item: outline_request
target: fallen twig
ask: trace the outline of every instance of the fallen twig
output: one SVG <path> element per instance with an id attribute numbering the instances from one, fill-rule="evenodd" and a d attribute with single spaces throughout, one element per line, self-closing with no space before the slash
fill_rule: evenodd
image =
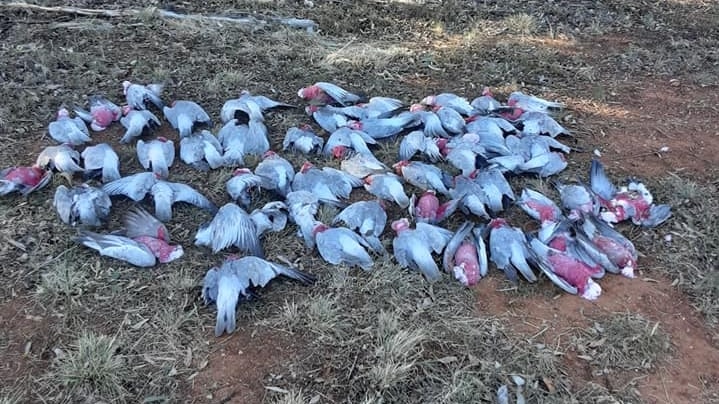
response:
<path id="1" fill-rule="evenodd" d="M 87 16 L 91 16 L 109 18 L 114 18 L 131 17 L 149 13 L 163 18 L 176 19 L 199 21 L 212 21 L 255 26 L 267 24 L 269 22 L 273 22 L 295 28 L 304 29 L 308 32 L 314 32 L 318 25 L 314 21 L 307 19 L 289 18 L 266 16 L 250 16 L 234 17 L 215 15 L 187 14 L 183 14 L 163 9 L 151 8 L 139 10 L 137 9 L 92 9 L 67 6 L 44 6 L 20 2 L 11 2 L 9 3 L 1 3 L 0 7 L 7 8 L 22 9 Z"/>

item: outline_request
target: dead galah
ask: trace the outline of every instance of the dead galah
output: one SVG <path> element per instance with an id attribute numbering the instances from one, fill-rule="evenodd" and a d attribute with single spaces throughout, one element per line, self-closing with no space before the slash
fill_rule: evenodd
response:
<path id="1" fill-rule="evenodd" d="M 451 93 L 442 93 L 440 94 L 428 96 L 421 100 L 421 104 L 433 107 L 447 107 L 452 109 L 463 115 L 468 116 L 471 114 L 474 109 L 466 99 Z"/>
<path id="2" fill-rule="evenodd" d="M 166 138 L 162 137 L 157 137 L 159 138 L 146 142 L 140 139 L 137 143 L 136 148 L 138 160 L 145 170 L 150 170 L 161 178 L 166 179 L 169 175 L 169 168 L 174 161 L 175 153 L 174 143 Z"/>
<path id="3" fill-rule="evenodd" d="M 549 277 L 552 282 L 568 293 L 573 294 L 577 294 L 583 298 L 589 300 L 596 300 L 601 294 L 601 286 L 592 279 L 592 274 L 598 270 L 596 268 L 592 268 L 578 258 L 574 257 L 567 253 L 552 248 L 542 243 L 539 239 L 533 238 L 530 243 L 532 249 L 539 258 L 537 261 L 545 274 Z"/>
<path id="4" fill-rule="evenodd" d="M 101 189 L 84 184 L 70 188 L 60 185 L 56 190 L 54 197 L 53 204 L 61 220 L 65 223 L 72 226 L 76 226 L 80 225 L 98 227 L 105 223 L 110 212 L 112 204 L 109 196 Z"/>
<path id="5" fill-rule="evenodd" d="M 357 153 L 353 151 L 347 151 L 340 165 L 341 170 L 354 177 L 363 179 L 370 175 L 391 172 L 391 171 L 387 166 L 372 155 L 368 155 Z"/>
<path id="6" fill-rule="evenodd" d="M 323 153 L 326 156 L 332 156 L 336 158 L 342 158 L 347 150 L 352 150 L 358 153 L 374 157 L 373 153 L 368 149 L 368 144 L 374 144 L 378 143 L 374 139 L 363 132 L 344 127 L 338 129 L 331 134 L 324 146 Z"/>
<path id="7" fill-rule="evenodd" d="M 250 154 L 255 155 L 261 155 L 270 149 L 270 144 L 267 135 L 266 128 L 263 123 L 256 121 L 251 121 L 250 125 L 238 124 L 238 120 L 232 119 L 223 126 L 218 133 L 218 138 L 224 149 L 224 157 L 226 165 L 233 166 L 244 165 L 243 161 L 244 155 Z"/>
<path id="8" fill-rule="evenodd" d="M 154 104 L 160 111 L 165 106 L 160 96 L 163 88 L 163 84 L 152 84 L 144 85 L 133 83 L 129 81 L 124 81 L 122 84 L 124 93 L 126 97 L 127 104 L 134 109 L 139 110 L 147 110 L 147 102 Z"/>
<path id="9" fill-rule="evenodd" d="M 525 112 L 518 118 L 517 122 L 522 124 L 522 135 L 538 135 L 545 134 L 553 138 L 562 134 L 567 135 L 571 135 L 571 133 L 550 116 L 541 112 Z"/>
<path id="10" fill-rule="evenodd" d="M 67 176 L 69 182 L 75 173 L 85 171 L 82 167 L 77 164 L 80 162 L 80 153 L 69 146 L 64 144 L 63 145 L 46 147 L 39 155 L 36 161 L 36 165 L 44 169 L 53 169 Z"/>
<path id="11" fill-rule="evenodd" d="M 313 232 L 318 251 L 324 260 L 333 265 L 358 266 L 366 271 L 372 270 L 373 262 L 365 248 L 369 246 L 368 242 L 357 234 L 349 229 L 343 227 L 335 228 L 331 228 L 320 222 L 316 222 L 313 228 Z"/>
<path id="12" fill-rule="evenodd" d="M 135 206 L 124 216 L 123 221 L 124 226 L 123 231 L 124 235 L 130 238 L 133 238 L 145 236 L 162 240 L 168 243 L 170 242 L 170 236 L 167 227 L 160 221 L 148 212 L 139 206 Z"/>
<path id="13" fill-rule="evenodd" d="M 286 205 L 288 209 L 289 217 L 298 227 L 298 236 L 302 238 L 307 249 L 314 249 L 315 245 L 315 238 L 313 233 L 314 227 L 316 221 L 315 216 L 319 210 L 320 202 L 316 195 L 311 192 L 303 190 L 289 192 L 286 198 Z"/>
<path id="14" fill-rule="evenodd" d="M 435 138 L 427 137 L 423 131 L 417 130 L 409 133 L 401 141 L 399 149 L 399 156 L 400 160 L 410 160 L 414 155 L 418 153 L 422 156 L 426 157 L 429 161 L 434 163 L 440 160 L 442 157 Z"/>
<path id="15" fill-rule="evenodd" d="M 185 137 L 180 140 L 180 157 L 183 162 L 200 171 L 206 171 L 210 169 L 215 169 L 220 167 L 226 165 L 226 160 L 223 154 L 223 148 L 219 140 L 209 131 L 204 129 Z"/>
<path id="16" fill-rule="evenodd" d="M 562 213 L 559 207 L 550 199 L 539 192 L 528 188 L 524 188 L 520 197 L 516 202 L 518 206 L 530 216 L 542 223 L 549 222 L 557 222 L 563 219 Z"/>
<path id="17" fill-rule="evenodd" d="M 120 119 L 121 124 L 127 129 L 120 141 L 120 143 L 126 144 L 131 142 L 135 138 L 141 136 L 144 132 L 160 126 L 161 124 L 160 120 L 151 112 L 147 110 L 135 110 L 128 106 L 123 106 L 123 113 L 125 116 Z"/>
<path id="18" fill-rule="evenodd" d="M 0 196 L 6 195 L 13 192 L 18 192 L 25 196 L 46 186 L 52 178 L 52 172 L 48 170 L 44 170 L 40 167 L 35 165 L 30 167 L 22 166 L 17 166 L 4 169 L 0 171 Z"/>
<path id="19" fill-rule="evenodd" d="M 324 139 L 316 135 L 309 125 L 304 125 L 300 127 L 293 127 L 289 128 L 283 141 L 283 151 L 291 150 L 301 152 L 305 154 L 321 153 L 324 145 Z"/>
<path id="20" fill-rule="evenodd" d="M 423 190 L 427 190 L 432 189 L 444 195 L 448 195 L 449 191 L 445 182 L 451 182 L 451 176 L 444 172 L 439 168 L 435 166 L 415 161 L 410 161 L 402 160 L 392 166 L 396 171 L 400 175 L 409 183 Z"/>
<path id="21" fill-rule="evenodd" d="M 348 199 L 353 188 L 358 187 L 362 185 L 362 180 L 336 169 L 329 167 L 325 167 L 319 169 L 309 162 L 305 162 L 298 173 L 297 172 L 292 183 L 292 190 L 306 190 L 315 193 L 318 198 L 330 201 L 340 202 L 340 198 L 344 199 Z"/>
<path id="22" fill-rule="evenodd" d="M 493 111 L 501 106 L 501 105 L 494 97 L 489 87 L 484 87 L 480 97 L 475 98 L 470 104 L 473 108 L 472 115 L 487 115 Z"/>
<path id="23" fill-rule="evenodd" d="M 212 220 L 201 225 L 198 230 L 195 237 L 195 245 L 210 247 L 214 253 L 234 245 L 242 252 L 264 258 L 264 252 L 259 238 L 268 230 L 279 231 L 286 222 L 286 214 L 273 205 L 266 208 L 256 210 L 250 214 L 234 203 L 227 203 L 219 209 Z M 258 227 L 258 223 L 261 224 L 270 221 L 270 229 L 263 226 Z M 277 221 L 277 226 L 272 225 Z"/>
<path id="24" fill-rule="evenodd" d="M 414 194 L 410 200 L 409 211 L 410 216 L 414 218 L 418 222 L 425 222 L 431 224 L 436 224 L 441 222 L 453 214 L 459 204 L 459 200 L 453 199 L 441 204 L 434 190 L 427 190 L 418 200 Z"/>
<path id="25" fill-rule="evenodd" d="M 79 145 L 92 141 L 89 135 L 89 131 L 85 123 L 80 117 L 70 118 L 68 109 L 62 108 L 57 111 L 57 119 L 48 125 L 48 134 L 57 142 L 62 144 Z"/>
<path id="26" fill-rule="evenodd" d="M 450 191 L 451 199 L 459 201 L 459 208 L 467 215 L 472 214 L 482 218 L 490 219 L 486 206 L 489 201 L 480 184 L 471 178 L 463 176 L 457 176 L 454 180 L 454 187 Z"/>
<path id="27" fill-rule="evenodd" d="M 446 246 L 443 256 L 443 267 L 446 272 L 453 274 L 456 279 L 465 286 L 472 286 L 478 283 L 480 279 L 487 276 L 488 272 L 488 259 L 486 245 L 483 238 L 483 228 L 474 226 L 473 222 L 467 221 L 454 234 Z"/>
<path id="28" fill-rule="evenodd" d="M 393 253 L 399 265 L 403 267 L 412 269 L 421 272 L 428 281 L 436 281 L 441 278 L 441 274 L 437 265 L 432 255 L 432 252 L 440 254 L 454 234 L 450 231 L 436 226 L 425 223 L 417 223 L 415 229 L 409 229 L 409 219 L 403 218 L 393 222 L 391 226 L 397 235 L 393 240 Z"/>
<path id="29" fill-rule="evenodd" d="M 193 101 L 185 100 L 177 100 L 172 103 L 170 107 L 165 106 L 163 109 L 164 116 L 169 121 L 173 128 L 178 130 L 181 138 L 191 134 L 196 124 L 202 124 L 212 128 L 212 120 L 202 107 Z"/>
<path id="30" fill-rule="evenodd" d="M 529 263 L 531 259 L 531 250 L 525 235 L 521 229 L 510 226 L 505 219 L 495 218 L 490 221 L 488 226 L 489 232 L 489 246 L 490 258 L 501 271 L 503 271 L 509 280 L 516 283 L 518 280 L 518 270 L 528 282 L 536 282 L 537 278 Z"/>
<path id="31" fill-rule="evenodd" d="M 583 244 L 591 243 L 601 251 L 619 268 L 622 275 L 631 278 L 635 277 L 634 271 L 637 265 L 638 254 L 632 242 L 603 221 L 598 219 L 590 214 L 583 214 L 581 224 L 576 226 L 577 240 Z"/>
<path id="32" fill-rule="evenodd" d="M 515 91 L 510 94 L 507 103 L 510 107 L 518 108 L 525 112 L 538 112 L 547 113 L 552 110 L 565 108 L 562 103 L 554 102 L 543 99 L 533 96 L 527 95 L 521 92 Z"/>
<path id="33" fill-rule="evenodd" d="M 303 88 L 298 91 L 298 96 L 314 105 L 338 104 L 344 106 L 356 104 L 363 99 L 359 95 L 353 94 L 342 88 L 334 84 L 326 82 L 318 82 L 310 86 Z"/>
<path id="34" fill-rule="evenodd" d="M 482 191 L 484 197 L 483 201 L 490 211 L 496 214 L 506 209 L 510 201 L 514 201 L 516 198 L 510 185 L 507 181 L 505 177 L 498 169 L 490 167 L 478 170 L 474 178 L 474 182 L 478 184 Z"/>
<path id="35" fill-rule="evenodd" d="M 591 277 L 597 279 L 603 278 L 606 272 L 615 273 L 620 273 L 620 269 L 612 262 L 610 258 L 587 238 L 581 236 L 575 237 L 572 233 L 572 227 L 576 218 L 571 218 L 556 222 L 545 222 L 537 233 L 537 238 L 544 244 L 554 249 L 567 254 L 581 261 L 592 269 Z"/>
<path id="36" fill-rule="evenodd" d="M 118 234 L 100 234 L 87 231 L 80 231 L 79 236 L 72 240 L 97 251 L 102 255 L 124 261 L 139 267 L 153 267 L 157 262 L 168 263 L 182 257 L 184 251 L 181 245 L 170 245 L 167 238 L 158 238 L 157 235 L 163 234 L 156 226 L 159 222 L 146 212 L 139 210 L 128 214 L 133 216 L 139 211 L 144 220 L 140 222 L 133 219 L 125 220 L 124 235 Z M 139 225 L 139 227 L 132 226 Z"/>
<path id="37" fill-rule="evenodd" d="M 305 107 L 305 111 L 308 116 L 312 116 L 315 122 L 323 129 L 327 132 L 331 133 L 342 127 L 347 126 L 350 121 L 348 117 L 338 112 L 334 112 L 329 106 L 310 105 Z"/>
<path id="38" fill-rule="evenodd" d="M 156 174 L 149 172 L 143 172 L 120 178 L 120 179 L 107 183 L 103 186 L 103 190 L 110 196 L 123 195 L 137 202 L 142 200 L 149 194 L 153 196 L 155 208 L 155 214 L 157 218 L 164 222 L 171 220 L 172 216 L 172 204 L 179 202 L 185 202 L 206 210 L 212 213 L 216 212 L 217 207 L 203 195 L 193 188 L 188 185 L 180 183 L 166 181 L 159 178 Z"/>
<path id="39" fill-rule="evenodd" d="M 274 152 L 268 150 L 263 155 L 263 160 L 259 163 L 255 169 L 255 174 L 264 178 L 266 182 L 263 187 L 284 197 L 292 190 L 292 182 L 295 177 L 295 172 L 291 163 Z"/>
<path id="40" fill-rule="evenodd" d="M 238 98 L 229 100 L 224 103 L 220 113 L 221 121 L 225 123 L 232 119 L 238 119 L 243 123 L 247 123 L 251 119 L 257 119 L 262 120 L 265 118 L 261 115 L 268 110 L 278 108 L 296 108 L 296 106 L 275 101 L 265 96 L 257 95 L 253 95 L 247 91 L 243 91 Z"/>
<path id="41" fill-rule="evenodd" d="M 383 232 L 388 218 L 382 201 L 359 201 L 350 205 L 344 209 L 333 219 L 332 224 L 335 225 L 341 222 L 345 224 L 349 229 L 357 231 L 364 239 L 372 250 L 379 254 L 386 254 L 386 251 L 379 237 Z"/>
<path id="42" fill-rule="evenodd" d="M 569 217 L 579 217 L 579 213 L 590 213 L 595 215 L 599 215 L 600 206 L 600 202 L 596 194 L 590 188 L 583 184 L 565 184 L 556 180 L 554 184 L 560 195 L 560 200 L 563 208 L 569 211 Z"/>
<path id="43" fill-rule="evenodd" d="M 239 168 L 234 171 L 232 176 L 226 183 L 226 189 L 232 200 L 238 203 L 245 208 L 249 207 L 251 203 L 251 198 L 250 194 L 251 190 L 265 187 L 270 185 L 268 180 L 265 178 L 257 175 L 247 168 Z"/>
<path id="44" fill-rule="evenodd" d="M 642 182 L 635 180 L 630 180 L 627 185 L 617 188 L 607 176 L 603 166 L 599 160 L 593 159 L 590 170 L 590 182 L 592 191 L 598 195 L 602 207 L 601 218 L 610 223 L 615 223 L 630 219 L 637 225 L 648 227 L 656 227 L 671 217 L 671 207 L 667 205 L 654 205 L 652 194 Z"/>
<path id="45" fill-rule="evenodd" d="M 219 338 L 224 332 L 233 333 L 236 327 L 236 314 L 237 304 L 240 298 L 248 298 L 252 295 L 251 288 L 264 287 L 272 280 L 282 275 L 289 278 L 296 280 L 305 285 L 309 285 L 315 282 L 316 278 L 311 274 L 286 266 L 270 262 L 260 258 L 251 256 L 246 256 L 241 258 L 232 257 L 227 259 L 220 268 L 214 267 L 208 270 L 203 280 L 202 295 L 205 304 L 208 305 L 214 302 L 217 308 L 217 313 L 215 329 L 215 336 Z"/>
<path id="46" fill-rule="evenodd" d="M 121 178 L 119 170 L 119 157 L 109 144 L 105 143 L 101 143 L 96 145 L 86 147 L 81 154 L 83 160 L 84 172 L 84 177 L 88 179 L 100 177 L 102 182 L 105 183 Z"/>
<path id="47" fill-rule="evenodd" d="M 426 111 L 424 106 L 420 104 L 414 104 L 409 108 L 411 109 L 400 114 L 398 116 L 408 115 L 414 117 L 418 123 L 421 123 L 422 127 L 422 131 L 426 136 L 434 138 L 446 138 L 450 137 L 442 125 L 442 123 L 436 113 L 432 111 Z"/>
<path id="48" fill-rule="evenodd" d="M 435 111 L 442 125 L 447 132 L 454 135 L 460 135 L 466 133 L 466 124 L 464 119 L 462 115 L 451 107 L 440 107 Z"/>
<path id="49" fill-rule="evenodd" d="M 389 118 L 369 118 L 358 121 L 350 121 L 347 126 L 352 129 L 364 132 L 371 137 L 376 140 L 389 138 L 398 134 L 407 129 L 417 127 L 420 123 L 415 115 L 399 115 Z"/>
<path id="50" fill-rule="evenodd" d="M 119 120 L 123 114 L 121 108 L 103 96 L 97 95 L 89 96 L 89 101 L 90 111 L 87 111 L 79 107 L 74 108 L 74 113 L 86 122 L 90 123 L 90 127 L 95 131 L 103 131 L 112 124 L 112 122 Z"/>
<path id="51" fill-rule="evenodd" d="M 354 105 L 340 107 L 329 105 L 324 106 L 322 109 L 329 113 L 338 114 L 352 119 L 361 120 L 371 118 L 383 118 L 390 117 L 401 108 L 403 107 L 404 103 L 397 99 L 385 97 L 371 97 L 367 103 L 361 103 Z"/>
<path id="52" fill-rule="evenodd" d="M 410 202 L 409 198 L 405 192 L 403 184 L 402 178 L 396 175 L 389 173 L 385 174 L 376 174 L 368 176 L 364 179 L 364 187 L 366 191 L 380 199 L 392 201 L 398 204 L 401 208 L 405 209 L 409 206 Z"/>

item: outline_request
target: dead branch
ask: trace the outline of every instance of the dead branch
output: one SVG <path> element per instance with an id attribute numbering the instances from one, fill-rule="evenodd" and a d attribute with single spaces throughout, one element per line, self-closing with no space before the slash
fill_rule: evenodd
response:
<path id="1" fill-rule="evenodd" d="M 233 17 L 217 15 L 183 14 L 163 9 L 151 8 L 141 10 L 135 9 L 96 9 L 80 8 L 68 6 L 44 6 L 22 2 L 10 2 L 8 3 L 0 3 L 0 7 L 6 8 L 30 10 L 77 15 L 82 16 L 90 16 L 108 18 L 114 18 L 131 17 L 148 14 L 155 15 L 161 18 L 188 20 L 203 22 L 210 21 L 246 25 L 256 27 L 272 22 L 288 26 L 293 28 L 304 29 L 308 32 L 314 32 L 317 27 L 316 23 L 310 19 L 287 18 L 267 16 L 253 16 Z"/>

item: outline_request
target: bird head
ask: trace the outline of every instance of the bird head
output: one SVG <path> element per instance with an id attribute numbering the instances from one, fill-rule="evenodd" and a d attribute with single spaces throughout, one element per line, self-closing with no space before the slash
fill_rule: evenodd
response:
<path id="1" fill-rule="evenodd" d="M 309 124 L 305 123 L 301 125 L 300 124 L 299 129 L 300 129 L 304 131 L 313 132 L 313 130 L 311 126 Z M 314 106 L 309 106 L 306 108 L 312 107 Z"/>
<path id="2" fill-rule="evenodd" d="M 436 103 L 436 98 L 434 95 L 430 95 L 421 100 L 420 103 L 424 105 L 431 106 L 435 105 Z"/>
<path id="3" fill-rule="evenodd" d="M 391 227 L 397 234 L 401 233 L 401 232 L 409 229 L 409 224 L 410 226 L 409 220 L 406 218 L 402 218 L 400 219 L 392 222 Z"/>
<path id="4" fill-rule="evenodd" d="M 160 254 L 160 257 L 158 257 L 159 263 L 168 263 L 173 261 L 183 256 L 185 251 L 181 245 L 177 245 L 172 247 L 167 254 Z"/>
<path id="5" fill-rule="evenodd" d="M 360 121 L 348 121 L 347 127 L 348 127 L 351 129 L 360 131 L 363 130 L 363 123 Z"/>
<path id="6" fill-rule="evenodd" d="M 62 118 L 66 118 L 69 117 L 69 112 L 67 109 L 63 107 L 64 108 L 60 108 L 57 113 L 57 117 L 58 119 Z"/>
<path id="7" fill-rule="evenodd" d="M 165 143 L 169 140 L 167 138 L 163 136 L 159 136 L 158 138 L 157 136 L 157 140 L 163 143 Z"/>
<path id="8" fill-rule="evenodd" d="M 325 231 L 329 229 L 329 228 L 326 224 L 319 222 L 317 222 L 314 226 L 312 231 L 312 235 L 315 236 L 316 236 L 317 233 L 320 233 Z"/>
<path id="9" fill-rule="evenodd" d="M 305 107 L 305 111 L 307 115 L 311 116 L 312 115 L 319 110 L 319 106 L 315 105 L 309 105 Z"/>
<path id="10" fill-rule="evenodd" d="M 483 89 L 481 94 L 482 96 L 493 97 L 493 94 L 490 88 L 491 87 L 485 86 Z"/>
<path id="11" fill-rule="evenodd" d="M 488 225 L 493 229 L 496 229 L 507 225 L 507 221 L 505 219 L 501 218 L 495 218 L 491 220 L 490 221 Z"/>
<path id="12" fill-rule="evenodd" d="M 123 88 L 123 92 L 126 96 L 128 88 L 133 84 L 129 81 L 125 80 L 122 84 Z"/>
<path id="13" fill-rule="evenodd" d="M 446 157 L 447 153 L 448 154 L 449 150 L 447 146 L 448 142 L 448 139 L 444 138 L 438 138 L 434 141 L 437 146 L 441 154 Z"/>
<path id="14" fill-rule="evenodd" d="M 242 175 L 251 174 L 251 170 L 247 168 L 239 168 L 235 170 L 234 169 L 233 176 L 237 176 Z"/>
<path id="15" fill-rule="evenodd" d="M 311 163 L 312 162 L 307 161 L 301 166 L 300 171 L 300 172 L 304 174 L 312 168 L 315 166 Z"/>
<path id="16" fill-rule="evenodd" d="M 424 104 L 416 103 L 414 104 L 413 104 L 409 107 L 409 111 L 412 112 L 423 111 L 426 109 Z"/>
<path id="17" fill-rule="evenodd" d="M 134 109 L 129 105 L 125 105 L 121 107 L 122 115 L 126 116 Z"/>
<path id="18" fill-rule="evenodd" d="M 366 177 L 365 176 L 364 181 L 363 179 L 365 185 L 372 185 L 373 179 L 374 181 L 374 176 L 372 175 L 370 175 Z"/>
<path id="19" fill-rule="evenodd" d="M 407 166 L 409 165 L 409 161 L 405 160 L 403 160 L 396 163 L 392 166 L 399 175 L 403 174 L 402 173 L 402 169 Z"/>
<path id="20" fill-rule="evenodd" d="M 303 99 L 312 99 L 316 98 L 320 95 L 322 90 L 317 86 L 316 85 L 312 85 L 304 88 L 301 88 L 298 92 L 298 96 Z"/>
<path id="21" fill-rule="evenodd" d="M 342 159 L 345 154 L 348 148 L 342 145 L 339 145 L 332 148 L 332 154 L 334 158 L 338 159 Z"/>
<path id="22" fill-rule="evenodd" d="M 268 159 L 272 158 L 277 157 L 277 155 L 274 151 L 270 150 L 267 150 L 267 151 L 263 153 L 263 159 Z"/>

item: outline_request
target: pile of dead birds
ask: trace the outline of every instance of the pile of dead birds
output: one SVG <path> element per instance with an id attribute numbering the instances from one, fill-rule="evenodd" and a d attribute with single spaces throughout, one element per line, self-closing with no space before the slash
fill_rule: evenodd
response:
<path id="1" fill-rule="evenodd" d="M 44 149 L 33 166 L 8 168 L 1 172 L 0 195 L 16 192 L 26 195 L 47 185 L 56 170 L 72 183 L 77 173 L 89 182 L 56 188 L 53 205 L 63 223 L 81 228 L 74 240 L 106 256 L 146 268 L 183 257 L 183 246 L 170 244 L 169 232 L 163 223 L 172 220 L 174 203 L 188 203 L 215 215 L 211 221 L 199 225 L 194 244 L 217 252 L 229 249 L 233 252 L 221 266 L 210 268 L 204 278 L 203 299 L 217 305 L 216 335 L 234 331 L 237 302 L 255 287 L 262 287 L 280 274 L 309 285 L 316 277 L 297 269 L 265 260 L 262 242 L 264 233 L 282 231 L 291 220 L 310 254 L 316 249 L 327 263 L 371 270 L 376 259 L 395 259 L 400 266 L 422 273 L 428 281 L 437 281 L 446 272 L 468 287 L 488 275 L 490 261 L 512 281 L 535 282 L 542 274 L 566 292 L 595 300 L 602 291 L 597 281 L 608 272 L 633 278 L 638 254 L 630 241 L 611 226 L 627 219 L 640 226 L 656 226 L 671 217 L 670 207 L 653 203 L 652 195 L 639 180 L 616 187 L 598 160 L 592 160 L 588 183 L 555 183 L 561 200 L 559 205 L 538 191 L 526 188 L 517 197 L 506 177 L 520 175 L 547 177 L 565 170 L 570 148 L 556 139 L 571 134 L 552 117 L 564 105 L 514 91 L 503 105 L 487 89 L 473 101 L 448 93 L 432 95 L 411 106 L 394 98 L 376 97 L 366 99 L 325 81 L 300 89 L 297 95 L 309 104 L 304 110 L 323 131 L 306 124 L 288 129 L 281 148 L 283 152 L 312 154 L 341 159 L 341 169 L 317 167 L 308 161 L 298 168 L 278 154 L 279 145 L 271 145 L 263 114 L 298 107 L 246 92 L 224 104 L 219 115 L 223 125 L 215 135 L 211 118 L 198 103 L 182 99 L 166 106 L 161 97 L 162 85 L 122 83 L 127 105 L 120 107 L 102 96 L 89 97 L 89 111 L 75 107 L 75 118 L 63 107 L 48 128 L 49 136 L 60 144 Z M 179 132 L 179 159 L 198 170 L 235 167 L 225 186 L 231 201 L 219 207 L 191 185 L 168 181 L 176 150 L 174 141 L 162 137 L 152 138 L 152 130 L 163 123 L 150 109 L 161 111 L 166 121 Z M 89 128 L 100 132 L 119 120 L 126 130 L 119 143 L 136 142 L 137 158 L 144 171 L 121 176 L 118 156 L 107 142 L 88 146 L 80 153 L 75 149 L 92 141 Z M 104 226 L 112 206 L 112 197 L 124 197 L 140 203 L 150 195 L 154 203 L 154 216 L 137 205 L 124 216 L 124 228 L 104 235 L 86 229 Z M 513 203 L 539 222 L 539 231 L 527 234 L 500 216 Z M 382 239 L 388 218 L 387 204 L 397 204 L 409 214 L 390 222 L 394 236 L 390 256 Z M 372 151 L 379 142 L 401 139 L 397 161 L 380 161 Z M 323 203 L 342 209 L 330 224 L 317 221 L 318 211 Z M 362 187 L 377 199 L 348 203 L 352 190 Z M 464 215 L 464 223 L 452 232 L 438 224 L 456 215 Z M 250 211 L 259 192 L 271 196 L 273 201 Z M 246 156 L 263 157 L 253 170 L 245 166 Z M 408 195 L 408 184 L 422 191 L 421 196 Z M 439 167 L 437 162 L 452 168 L 453 174 Z M 434 254 L 442 256 L 440 266 Z"/>

